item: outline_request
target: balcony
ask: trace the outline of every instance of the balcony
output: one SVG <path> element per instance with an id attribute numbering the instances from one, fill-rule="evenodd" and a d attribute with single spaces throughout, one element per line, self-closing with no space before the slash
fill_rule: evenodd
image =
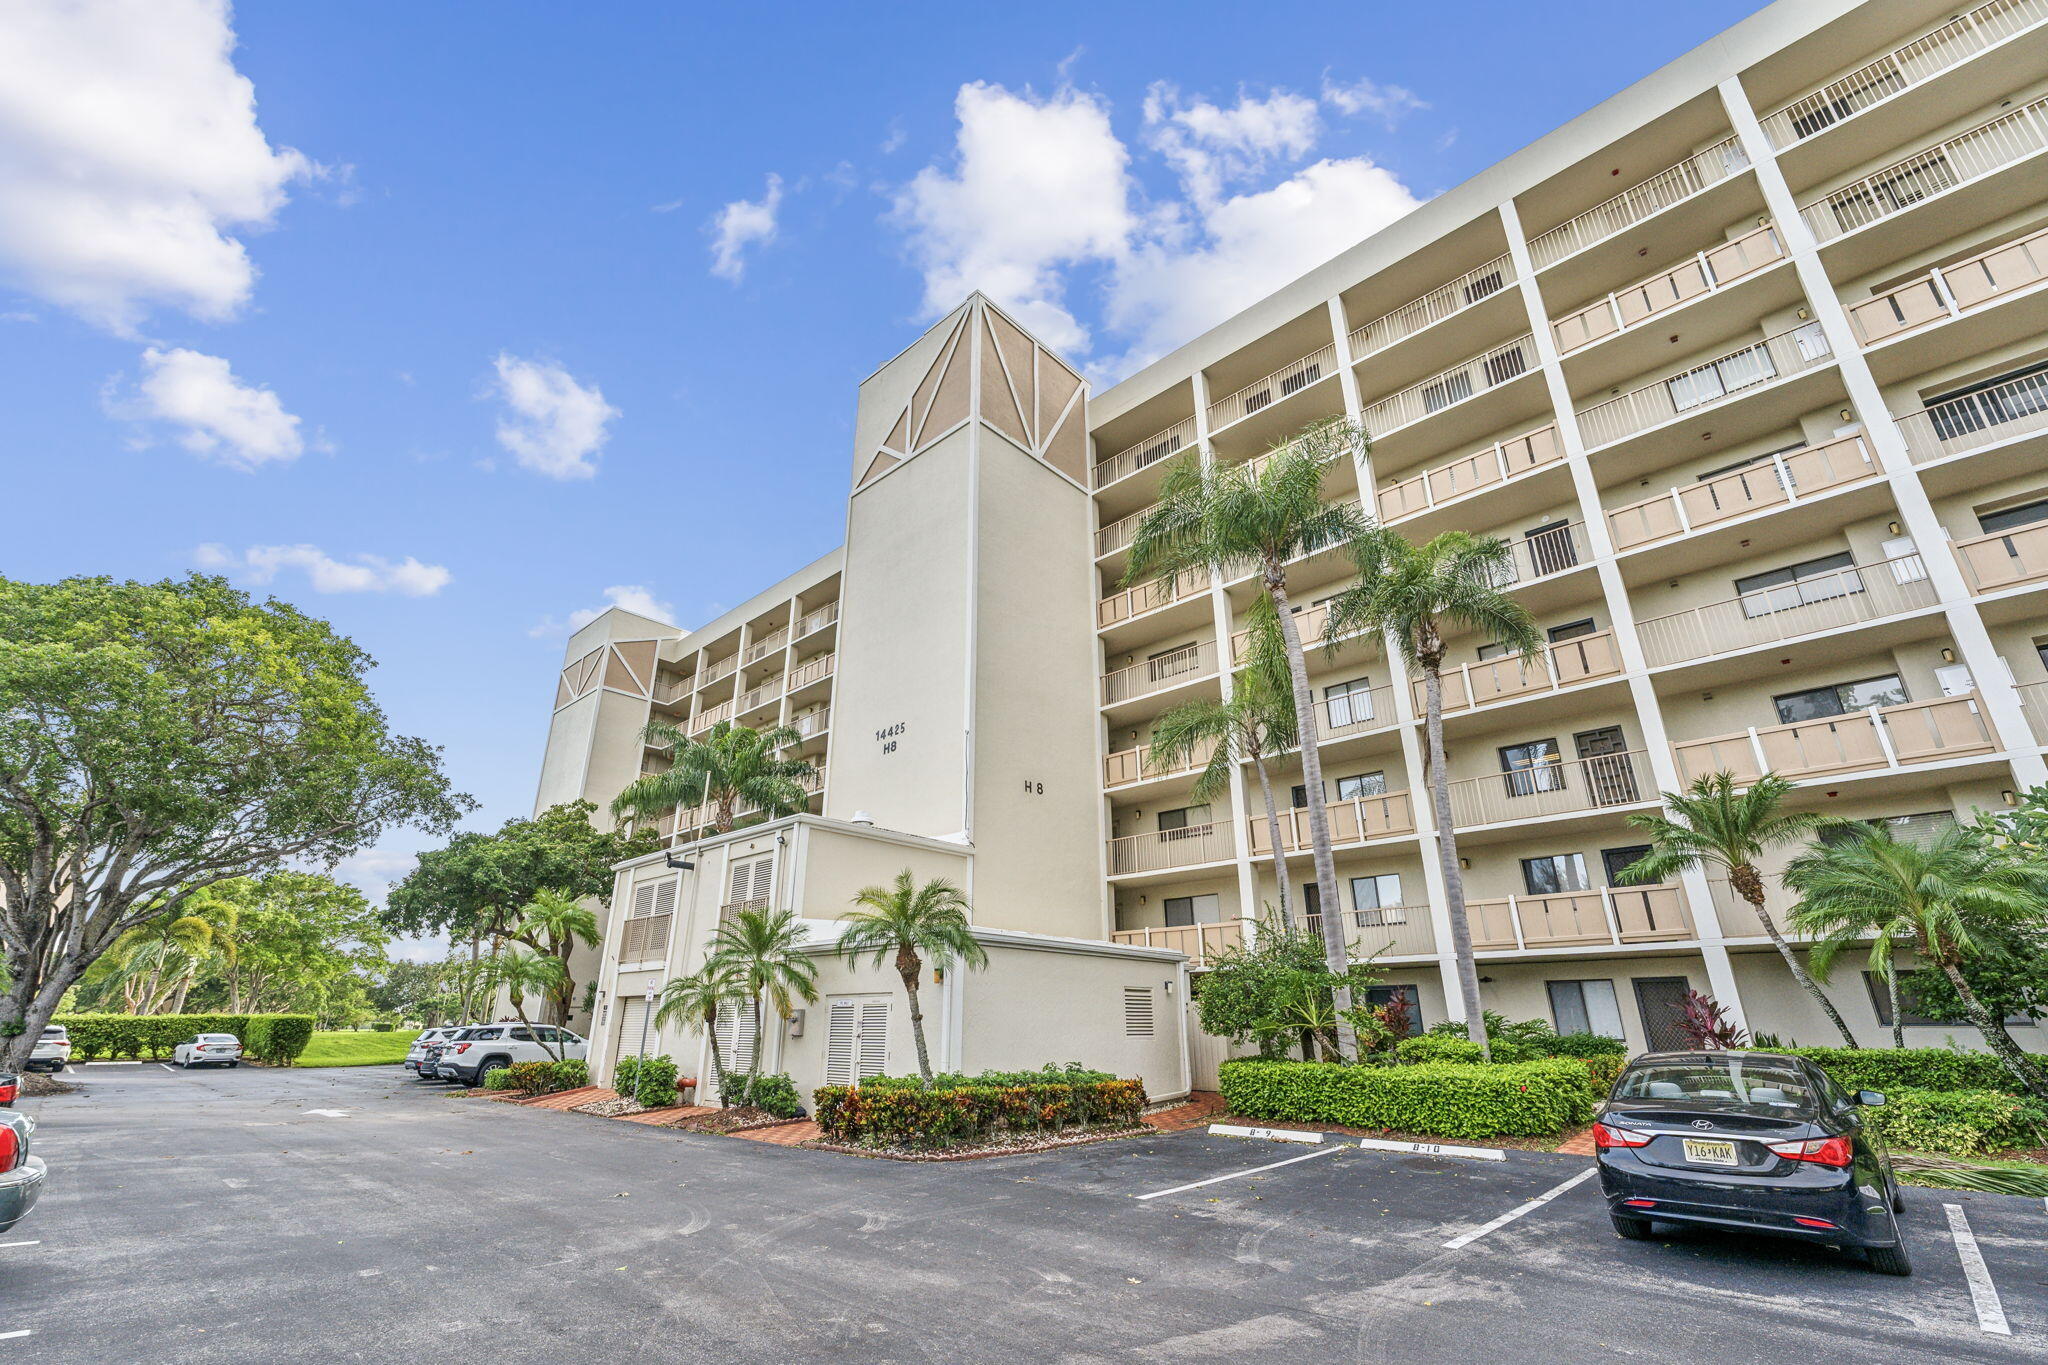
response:
<path id="1" fill-rule="evenodd" d="M 1354 958 L 1432 956 L 1437 950 L 1430 910 L 1427 904 L 1379 907 L 1347 912 L 1342 915 L 1347 946 Z M 1321 915 L 1309 914 L 1301 917 L 1302 927 L 1310 933 L 1320 935 Z"/>
<path id="2" fill-rule="evenodd" d="M 1776 150 L 1797 144 L 1927 81 L 1974 56 L 2048 20 L 2048 0 L 1994 0 L 1951 21 L 1764 117 L 1760 123 Z"/>
<path id="3" fill-rule="evenodd" d="M 782 678 L 778 677 L 737 697 L 734 715 L 745 714 L 776 703 L 782 695 Z"/>
<path id="4" fill-rule="evenodd" d="M 2037 100 L 1890 165 L 1800 208 L 1800 213 L 1820 242 L 1826 243 L 1903 212 L 2041 152 L 2048 144 L 2048 99 Z"/>
<path id="5" fill-rule="evenodd" d="M 1560 356 L 1569 354 L 1720 289 L 1786 257 L 1785 250 L 1774 229 L 1767 225 L 1632 285 L 1551 322 Z"/>
<path id="6" fill-rule="evenodd" d="M 1375 498 L 1380 521 L 1391 524 L 1547 467 L 1558 461 L 1563 453 L 1554 423 L 1523 435 L 1490 445 L 1465 457 L 1381 489 Z"/>
<path id="7" fill-rule="evenodd" d="M 802 741 L 824 734 L 829 727 L 830 708 L 823 708 L 818 711 L 793 717 L 789 722 L 789 727 L 795 731 Z"/>
<path id="8" fill-rule="evenodd" d="M 1398 792 L 1379 795 L 1339 799 L 1325 803 L 1332 846 L 1357 845 L 1371 840 L 1413 835 L 1415 824 L 1409 792 Z M 1291 808 L 1278 812 L 1283 850 L 1292 854 L 1312 848 L 1307 808 Z M 1253 856 L 1269 857 L 1272 853 L 1269 823 L 1262 812 L 1246 821 Z"/>
<path id="9" fill-rule="evenodd" d="M 2048 745 L 2048 682 L 2034 682 L 2015 686 L 2022 710 L 2036 744 Z"/>
<path id="10" fill-rule="evenodd" d="M 1132 700 L 1212 676 L 1217 672 L 1217 650 L 1214 640 L 1205 640 L 1163 653 L 1158 656 L 1102 676 L 1102 705 L 1111 705 Z"/>
<path id="11" fill-rule="evenodd" d="M 788 632 L 784 629 L 778 629 L 763 637 L 749 644 L 742 654 L 742 662 L 749 665 L 782 651 L 788 641 Z"/>
<path id="12" fill-rule="evenodd" d="M 1218 822 L 1113 838 L 1108 843 L 1110 875 L 1115 876 L 1177 869 L 1231 860 L 1234 856 L 1228 823 Z"/>
<path id="13" fill-rule="evenodd" d="M 1194 445 L 1196 439 L 1195 420 L 1189 417 L 1097 463 L 1094 469 L 1093 487 L 1099 490 L 1161 460 L 1166 459 Z"/>
<path id="14" fill-rule="evenodd" d="M 1531 335 L 1524 335 L 1494 350 L 1409 387 L 1371 405 L 1363 413 L 1362 424 L 1375 441 L 1535 370 L 1538 360 Z"/>
<path id="15" fill-rule="evenodd" d="M 1459 829 L 1636 804 L 1656 799 L 1657 789 L 1646 751 L 1634 750 L 1564 761 L 1454 781 L 1448 785 L 1453 819 Z"/>
<path id="16" fill-rule="evenodd" d="M 1692 413 L 1719 406 L 1752 391 L 1801 372 L 1831 363 L 1834 356 L 1818 323 L 1808 323 L 1731 352 L 1680 373 L 1641 386 L 1629 392 L 1578 411 L 1578 421 L 1588 452 L 1613 444 Z"/>
<path id="17" fill-rule="evenodd" d="M 836 654 L 829 653 L 814 657 L 791 668 L 787 674 L 787 691 L 792 694 L 803 688 L 832 676 L 836 667 Z"/>
<path id="18" fill-rule="evenodd" d="M 1304 653 L 1323 648 L 1324 635 L 1327 628 L 1329 609 L 1327 604 L 1305 606 L 1292 614 Z M 1251 640 L 1251 632 L 1249 628 L 1234 632 L 1231 638 L 1231 659 L 1234 668 L 1245 661 Z M 1355 641 L 1366 637 L 1354 632 L 1340 637 L 1340 641 Z"/>
<path id="19" fill-rule="evenodd" d="M 1846 309 L 1866 347 L 1938 321 L 1945 321 L 2048 280 L 2048 228 L 1920 277 Z"/>
<path id="20" fill-rule="evenodd" d="M 1154 509 L 1147 507 L 1099 528 L 1096 537 L 1096 552 L 1098 559 L 1128 547 L 1134 539 L 1138 529 L 1144 519 Z"/>
<path id="21" fill-rule="evenodd" d="M 1185 760 L 1166 767 L 1154 767 L 1151 746 L 1141 746 L 1108 754 L 1104 761 L 1104 784 L 1106 788 L 1116 788 L 1147 780 L 1183 775 L 1199 771 L 1207 766 L 1215 751 L 1215 744 L 1211 742 L 1200 746 Z"/>
<path id="22" fill-rule="evenodd" d="M 1749 167 L 1738 140 L 1732 137 L 1690 157 L 1530 240 L 1529 249 L 1534 267 L 1540 271 L 1689 199 L 1714 184 Z"/>
<path id="23" fill-rule="evenodd" d="M 688 677 L 680 678 L 664 677 L 657 681 L 653 694 L 653 700 L 657 705 L 671 706 L 688 698 L 695 691 L 695 679 Z"/>
<path id="24" fill-rule="evenodd" d="M 1825 631 L 1840 629 L 1933 606 L 1937 598 L 1921 556 L 1914 554 L 1826 573 L 1639 622 L 1638 631 L 1648 665 L 1653 668 L 1774 643 Z"/>
<path id="25" fill-rule="evenodd" d="M 1535 657 L 1509 656 L 1453 666 L 1440 671 L 1445 715 L 1518 697 L 1553 692 L 1622 673 L 1612 631 L 1601 631 L 1542 646 Z M 1411 679 L 1418 715 L 1426 706 L 1424 679 Z"/>
<path id="26" fill-rule="evenodd" d="M 732 718 L 735 708 L 733 701 L 729 700 L 700 711 L 690 724 L 689 733 L 693 736 L 709 730 L 720 722 L 728 721 Z"/>
<path id="27" fill-rule="evenodd" d="M 1112 931 L 1111 940 L 1115 943 L 1183 952 L 1189 959 L 1189 966 L 1197 968 L 1212 965 L 1212 960 L 1226 951 L 1242 947 L 1251 934 L 1251 920 L 1237 919 L 1211 923 L 1171 926 L 1151 926 L 1137 929 Z"/>
<path id="28" fill-rule="evenodd" d="M 1510 258 L 1504 255 L 1473 269 L 1458 278 L 1350 332 L 1347 340 L 1354 363 L 1410 337 L 1502 291 L 1514 276 Z"/>
<path id="29" fill-rule="evenodd" d="M 1879 476 L 1882 472 L 1860 433 L 1781 455 L 1732 472 L 1670 489 L 1653 497 L 1608 511 L 1610 533 L 1618 553 L 1688 534 L 1698 529 L 1748 514 L 1795 503 L 1819 493 Z"/>
<path id="30" fill-rule="evenodd" d="M 1489 951 L 1689 940 L 1697 936 L 1682 890 L 1675 884 L 1658 884 L 1470 901 L 1467 907 L 1475 951 Z"/>
<path id="31" fill-rule="evenodd" d="M 2048 372 L 2039 372 L 1894 418 L 1915 464 L 1969 454 L 2016 439 L 2048 431 Z"/>
<path id="32" fill-rule="evenodd" d="M 837 622 L 840 616 L 840 603 L 835 601 L 812 610 L 801 617 L 796 624 L 794 631 L 794 638 L 801 639 Z"/>
<path id="33" fill-rule="evenodd" d="M 1790 778 L 1823 776 L 1989 753 L 1997 748 L 1982 715 L 1975 692 L 1920 702 L 1909 702 L 1862 712 L 1749 730 L 1745 732 L 1674 744 L 1674 751 L 1683 782 L 1726 770 L 1739 781 L 1752 781 L 1768 770 Z"/>
<path id="34" fill-rule="evenodd" d="M 2048 579 L 2048 522 L 1952 542 L 1951 547 L 1973 592 L 1984 593 Z"/>
<path id="35" fill-rule="evenodd" d="M 1101 599 L 1098 604 L 1098 627 L 1104 629 L 1202 594 L 1211 586 L 1211 573 L 1206 569 L 1195 569 L 1153 580 Z"/>
<path id="36" fill-rule="evenodd" d="M 620 936 L 619 961 L 623 963 L 647 961 L 666 957 L 673 914 L 659 914 L 629 918 L 624 922 Z"/>
<path id="37" fill-rule="evenodd" d="M 739 656 L 735 654 L 707 664 L 699 674 L 699 687 L 707 686 L 731 676 L 739 665 Z"/>
<path id="38" fill-rule="evenodd" d="M 1211 404 L 1207 414 L 1211 435 L 1336 373 L 1335 346 L 1330 344 Z"/>

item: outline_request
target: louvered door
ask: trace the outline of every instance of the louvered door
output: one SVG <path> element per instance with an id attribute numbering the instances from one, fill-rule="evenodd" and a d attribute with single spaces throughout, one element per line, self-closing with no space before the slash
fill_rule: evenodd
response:
<path id="1" fill-rule="evenodd" d="M 773 853 L 734 861 L 729 867 L 726 909 L 766 909 L 772 904 L 774 889 L 774 857 Z"/>
<path id="2" fill-rule="evenodd" d="M 829 1003 L 826 1067 L 826 1084 L 843 1085 L 887 1073 L 890 996 L 874 995 L 832 997 Z"/>
<path id="3" fill-rule="evenodd" d="M 715 1036 L 721 1062 L 729 1073 L 743 1073 L 751 1068 L 757 1040 L 751 1001 L 727 1001 L 720 1006 L 715 1027 Z"/>

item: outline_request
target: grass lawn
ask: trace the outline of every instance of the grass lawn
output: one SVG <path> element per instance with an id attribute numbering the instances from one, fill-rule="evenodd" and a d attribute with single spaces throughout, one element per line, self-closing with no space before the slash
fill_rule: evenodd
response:
<path id="1" fill-rule="evenodd" d="M 301 1067 L 315 1067 L 395 1064 L 404 1059 L 417 1030 L 387 1031 L 316 1031 L 296 1064 Z"/>

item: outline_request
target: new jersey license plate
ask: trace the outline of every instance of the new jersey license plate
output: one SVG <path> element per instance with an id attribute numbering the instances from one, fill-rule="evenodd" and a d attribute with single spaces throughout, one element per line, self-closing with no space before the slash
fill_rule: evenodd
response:
<path id="1" fill-rule="evenodd" d="M 1739 1164 L 1734 1142 L 1695 1139 L 1687 1138 L 1682 1141 L 1686 1159 L 1691 1163 L 1733 1166 Z"/>

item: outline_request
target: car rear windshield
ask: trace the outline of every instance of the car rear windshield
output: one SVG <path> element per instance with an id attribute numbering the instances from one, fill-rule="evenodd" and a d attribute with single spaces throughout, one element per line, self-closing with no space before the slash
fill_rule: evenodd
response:
<path id="1" fill-rule="evenodd" d="M 1630 1100 L 1673 1100 L 1714 1102 L 1768 1112 L 1813 1111 L 1820 1101 L 1804 1072 L 1780 1063 L 1759 1062 L 1733 1055 L 1723 1058 L 1646 1064 L 1629 1069 L 1616 1085 L 1615 1098 Z"/>
<path id="2" fill-rule="evenodd" d="M 233 1035 L 223 1034 L 202 1034 L 199 1039 L 203 1042 L 219 1042 L 232 1043 L 238 1041 Z"/>
<path id="3" fill-rule="evenodd" d="M 67 1030 L 63 1027 L 57 1026 L 50 1026 L 43 1029 L 41 1037 L 46 1040 L 64 1040 L 68 1038 Z"/>

